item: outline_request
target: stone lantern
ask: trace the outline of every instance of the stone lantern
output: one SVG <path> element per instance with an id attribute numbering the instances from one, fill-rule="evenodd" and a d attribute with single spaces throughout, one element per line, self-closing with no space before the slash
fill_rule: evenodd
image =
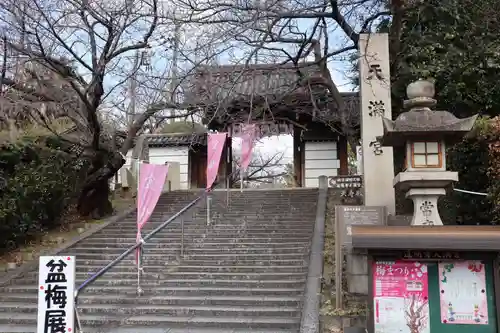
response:
<path id="1" fill-rule="evenodd" d="M 434 111 L 430 108 L 435 106 L 437 102 L 434 98 L 435 90 L 433 83 L 425 80 L 419 80 L 408 85 L 407 90 L 408 100 L 404 101 L 405 112 L 401 113 L 395 121 L 383 117 L 383 124 L 384 132 L 383 137 L 379 138 L 382 146 L 405 147 L 405 163 L 404 170 L 393 179 L 393 186 L 406 193 L 406 197 L 412 199 L 414 204 L 414 212 L 411 225 L 443 225 L 437 208 L 438 198 L 446 194 L 446 188 L 451 185 L 453 181 L 458 181 L 458 172 L 446 171 L 446 146 L 461 140 L 464 135 L 471 130 L 478 115 L 463 119 L 459 119 L 447 111 Z"/>

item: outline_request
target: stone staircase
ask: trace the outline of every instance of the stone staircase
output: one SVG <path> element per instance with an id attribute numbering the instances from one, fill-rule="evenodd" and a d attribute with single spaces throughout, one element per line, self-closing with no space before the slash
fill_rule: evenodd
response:
<path id="1" fill-rule="evenodd" d="M 108 332 L 152 333 L 197 332 L 201 333 L 258 332 L 274 333 L 300 332 L 301 306 L 306 281 L 310 246 L 316 214 L 317 189 L 299 189 L 295 190 L 279 190 L 231 191 L 227 207 L 226 192 L 214 192 L 211 208 L 211 225 L 207 227 L 205 201 L 201 202 L 184 216 L 184 255 L 181 256 L 181 222 L 176 220 L 145 244 L 144 270 L 142 287 L 145 292 L 138 298 L 136 280 L 137 276 L 133 253 L 87 288 L 79 298 L 79 311 L 85 333 Z M 135 242 L 136 222 L 135 213 L 124 219 L 112 224 L 68 249 L 64 254 L 74 254 L 77 259 L 77 286 Z M 37 314 L 37 271 L 26 273 L 0 288 L 0 333 L 35 333 Z M 155 212 L 145 228 L 144 235 L 193 200 L 199 193 L 179 191 L 163 195 Z"/>

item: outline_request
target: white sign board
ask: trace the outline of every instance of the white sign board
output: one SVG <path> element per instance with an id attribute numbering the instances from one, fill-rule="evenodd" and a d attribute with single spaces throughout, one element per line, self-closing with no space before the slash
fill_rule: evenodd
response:
<path id="1" fill-rule="evenodd" d="M 363 175 L 364 185 L 364 204 L 368 206 L 386 206 L 388 214 L 394 214 L 395 208 L 395 195 L 393 185 L 394 172 L 393 151 L 392 147 L 382 147 L 377 137 L 384 135 L 382 118 L 391 119 L 391 98 L 388 33 L 374 33 L 372 34 L 360 34 L 359 49 L 360 54 L 359 65 L 361 104 L 361 130 Z"/>
<path id="2" fill-rule="evenodd" d="M 41 256 L 39 262 L 38 306 L 37 333 L 71 333 L 76 331 L 74 325 L 74 301 L 75 279 L 75 256 Z"/>

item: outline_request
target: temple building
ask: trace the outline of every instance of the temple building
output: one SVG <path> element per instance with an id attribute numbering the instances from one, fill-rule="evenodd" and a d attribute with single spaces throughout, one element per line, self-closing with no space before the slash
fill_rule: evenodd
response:
<path id="1" fill-rule="evenodd" d="M 318 176 L 325 175 L 329 177 L 348 174 L 348 147 L 342 121 L 348 115 L 353 118 L 359 117 L 359 101 L 357 93 L 340 93 L 332 82 L 328 70 L 324 70 L 317 62 L 292 65 L 207 66 L 199 68 L 194 76 L 194 80 L 186 94 L 186 101 L 191 107 L 190 111 L 195 111 L 202 115 L 204 125 L 211 131 L 228 132 L 228 138 L 219 169 L 219 178 L 223 183 L 232 170 L 232 138 L 238 136 L 244 124 L 251 123 L 256 125 L 258 138 L 281 135 L 289 135 L 293 137 L 293 160 L 295 183 L 302 187 L 318 187 Z M 181 188 L 201 188 L 205 185 L 204 174 L 207 162 L 206 149 L 206 134 L 197 134 L 197 139 L 188 134 L 178 133 L 147 136 L 150 163 L 180 162 Z M 359 132 L 359 125 L 352 130 Z"/>

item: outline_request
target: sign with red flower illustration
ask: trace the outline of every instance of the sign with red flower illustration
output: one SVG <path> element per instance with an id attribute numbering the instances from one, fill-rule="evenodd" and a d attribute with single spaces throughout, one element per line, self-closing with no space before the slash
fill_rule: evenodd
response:
<path id="1" fill-rule="evenodd" d="M 419 262 L 400 261 L 390 262 L 374 262 L 373 272 L 374 278 L 373 284 L 374 298 L 375 326 L 375 332 L 392 333 L 430 333 L 429 320 L 428 287 L 428 280 L 427 265 Z"/>

